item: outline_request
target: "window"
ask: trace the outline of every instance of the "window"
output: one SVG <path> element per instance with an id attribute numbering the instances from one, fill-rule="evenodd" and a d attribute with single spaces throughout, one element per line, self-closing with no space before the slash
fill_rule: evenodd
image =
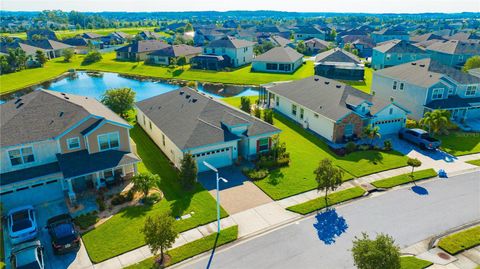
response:
<path id="1" fill-rule="evenodd" d="M 459 55 L 458 60 L 458 62 L 463 62 L 464 58 L 463 55 Z"/>
<path id="2" fill-rule="evenodd" d="M 143 116 L 143 122 L 145 126 L 146 124 L 146 119 L 144 114 Z"/>
<path id="3" fill-rule="evenodd" d="M 166 143 L 165 140 L 165 136 L 166 135 L 162 134 L 162 143 L 164 147 Z"/>
<path id="4" fill-rule="evenodd" d="M 152 129 L 152 123 L 153 122 L 149 121 L 149 127 L 151 131 Z"/>
<path id="5" fill-rule="evenodd" d="M 276 98 L 276 106 L 279 106 L 280 99 L 277 95 Z"/>
<path id="6" fill-rule="evenodd" d="M 400 83 L 400 85 L 399 89 L 403 91 L 404 89 L 404 83 Z"/>
<path id="7" fill-rule="evenodd" d="M 386 57 L 387 60 L 390 60 L 391 56 L 391 54 L 387 54 Z"/>
<path id="8" fill-rule="evenodd" d="M 119 140 L 119 133 L 117 132 L 111 132 L 113 133 L 101 134 L 103 135 L 98 135 L 98 142 L 100 151 L 104 151 L 105 150 L 118 148 L 120 143 Z"/>
<path id="9" fill-rule="evenodd" d="M 392 115 L 393 113 L 393 108 L 390 108 L 389 110 L 389 114 Z"/>
<path id="10" fill-rule="evenodd" d="M 12 166 L 24 164 L 34 162 L 35 160 L 32 147 L 26 147 L 22 148 L 9 151 L 8 152 L 10 160 Z"/>
<path id="11" fill-rule="evenodd" d="M 300 108 L 300 118 L 303 119 L 304 119 L 304 109 L 302 108 Z"/>
<path id="12" fill-rule="evenodd" d="M 106 178 L 112 178 L 113 176 L 113 170 L 111 169 L 106 169 L 108 170 L 104 170 L 103 173 L 103 177 Z"/>
<path id="13" fill-rule="evenodd" d="M 80 148 L 80 142 L 79 137 L 74 137 L 70 138 L 66 140 L 68 149 L 71 150 Z"/>
<path id="14" fill-rule="evenodd" d="M 453 87 L 450 87 L 448 90 L 448 95 L 451 96 L 449 95 L 454 95 L 455 92 Z"/>
<path id="15" fill-rule="evenodd" d="M 443 94 L 444 90 L 443 88 L 436 88 L 434 89 L 433 90 L 432 95 L 432 99 L 434 100 L 438 99 L 442 99 L 443 98 Z"/>
<path id="16" fill-rule="evenodd" d="M 353 124 L 347 124 L 345 125 L 344 134 L 346 136 L 352 136 L 353 134 Z"/>
<path id="17" fill-rule="evenodd" d="M 212 50 L 212 54 L 215 54 L 215 48 L 210 49 Z"/>
<path id="18" fill-rule="evenodd" d="M 292 105 L 292 114 L 295 115 L 297 114 L 297 106 L 296 105 Z"/>
<path id="19" fill-rule="evenodd" d="M 267 63 L 266 65 L 266 69 L 269 70 L 276 70 L 278 69 L 278 65 L 276 64 L 271 63 Z"/>
<path id="20" fill-rule="evenodd" d="M 475 96 L 476 94 L 476 86 L 468 86 L 466 91 L 465 96 Z"/>
<path id="21" fill-rule="evenodd" d="M 394 80 L 392 89 L 395 90 L 397 89 L 397 81 L 395 81 Z"/>
<path id="22" fill-rule="evenodd" d="M 402 55 L 400 54 L 397 55 L 398 60 L 401 60 L 402 59 Z"/>
<path id="23" fill-rule="evenodd" d="M 264 151 L 269 149 L 269 138 L 263 138 L 258 140 L 258 151 Z"/>

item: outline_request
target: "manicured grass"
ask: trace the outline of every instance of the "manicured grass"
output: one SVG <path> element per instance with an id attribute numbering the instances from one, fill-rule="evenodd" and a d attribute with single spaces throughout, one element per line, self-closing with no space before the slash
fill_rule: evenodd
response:
<path id="1" fill-rule="evenodd" d="M 79 34 L 82 34 L 87 32 L 91 32 L 96 33 L 102 35 L 107 35 L 115 31 L 120 31 L 132 35 L 136 34 L 141 31 L 148 30 L 153 31 L 154 27 L 128 27 L 126 28 L 115 28 L 95 29 L 91 29 L 69 30 L 63 30 L 55 31 L 57 38 L 62 39 L 69 38 Z M 26 32 L 16 33 L 10 34 L 6 33 L 0 35 L 2 36 L 9 36 L 27 39 Z M 162 32 L 158 33 L 165 36 L 169 36 L 168 34 Z"/>
<path id="2" fill-rule="evenodd" d="M 469 249 L 478 245 L 480 245 L 480 225 L 457 233 L 452 234 L 443 238 L 439 240 L 438 246 L 444 250 L 452 255 L 454 255 L 462 251 Z"/>
<path id="3" fill-rule="evenodd" d="M 214 246 L 218 247 L 233 241 L 237 239 L 238 235 L 238 226 L 232 226 L 221 231 L 217 241 L 216 245 L 214 244 L 218 233 L 214 233 L 210 235 L 205 237 L 186 244 L 168 251 L 167 253 L 171 259 L 166 266 L 170 266 L 177 263 L 202 253 L 207 251 L 213 249 Z M 151 257 L 139 263 L 126 267 L 129 269 L 151 269 L 155 268 L 155 261 L 156 257 Z"/>
<path id="4" fill-rule="evenodd" d="M 480 166 L 480 159 L 475 160 L 467 161 L 467 163 L 478 166 Z"/>
<path id="5" fill-rule="evenodd" d="M 342 81 L 345 83 L 350 85 L 355 88 L 360 90 L 366 93 L 371 93 L 371 87 L 373 76 L 373 70 L 374 69 L 365 67 L 364 81 Z"/>
<path id="6" fill-rule="evenodd" d="M 434 264 L 432 262 L 416 258 L 417 257 L 410 256 L 400 257 L 401 265 L 401 269 L 421 269 L 426 268 Z"/>
<path id="7" fill-rule="evenodd" d="M 271 172 L 267 178 L 253 182 L 274 200 L 279 200 L 300 193 L 315 189 L 317 185 L 313 172 L 318 166 L 319 161 L 324 158 L 331 158 L 337 166 L 341 167 L 345 171 L 344 178 L 345 181 L 353 178 L 399 167 L 406 166 L 407 157 L 406 157 L 395 151 L 388 152 L 372 151 L 360 151 L 349 154 L 343 157 L 336 156 L 328 147 L 327 144 L 318 137 L 307 131 L 300 126 L 284 116 L 275 112 L 274 121 L 274 125 L 283 131 L 280 134 L 280 140 L 286 143 L 287 150 L 290 154 L 291 161 L 289 166 Z M 239 107 L 240 102 L 238 97 L 223 99 L 228 103 L 236 107 Z"/>
<path id="8" fill-rule="evenodd" d="M 466 155 L 480 152 L 480 133 L 453 132 L 447 136 L 446 135 L 438 136 L 436 137 L 441 140 L 442 146 L 441 144 L 441 149 L 448 153 L 453 155 L 458 156 Z"/>
<path id="9" fill-rule="evenodd" d="M 143 76 L 148 76 L 166 79 L 175 79 L 207 82 L 249 85 L 258 85 L 271 82 L 292 80 L 305 78 L 313 75 L 314 70 L 312 61 L 307 62 L 298 70 L 292 74 L 278 74 L 250 72 L 250 65 L 228 72 L 224 71 L 220 72 L 215 71 L 197 70 L 189 69 L 189 66 L 175 69 L 161 66 L 146 65 L 142 62 L 118 61 L 115 58 L 115 52 L 102 54 L 103 59 L 99 62 L 88 65 L 81 65 L 84 55 L 75 56 L 70 63 L 64 63 L 62 57 L 47 62 L 44 67 L 40 68 L 28 69 L 13 73 L 0 76 L 0 84 L 2 85 L 0 93 L 7 93 L 49 80 L 71 69 L 91 70 Z"/>
<path id="10" fill-rule="evenodd" d="M 328 202 L 328 206 L 334 205 L 345 201 L 360 197 L 365 193 L 365 190 L 360 187 L 354 187 L 348 189 L 332 193 L 327 195 Z M 318 198 L 296 205 L 287 208 L 287 210 L 304 215 L 312 212 L 326 207 L 327 205 L 325 202 L 325 196 L 323 196 Z"/>
<path id="11" fill-rule="evenodd" d="M 434 169 L 424 169 L 426 170 L 415 171 L 413 174 L 413 181 L 412 181 L 411 174 L 409 173 L 396 176 L 389 178 L 384 179 L 373 182 L 372 183 L 375 187 L 380 188 L 390 188 L 396 186 L 420 180 L 435 177 L 438 175 Z"/>
<path id="12" fill-rule="evenodd" d="M 144 172 L 148 171 L 160 175 L 161 181 L 157 184 L 163 193 L 165 198 L 158 203 L 152 206 L 141 206 L 129 207 L 120 212 L 94 230 L 87 232 L 82 236 L 89 255 L 92 261 L 97 263 L 144 245 L 145 243 L 143 235 L 140 231 L 144 224 L 145 220 L 148 216 L 156 216 L 170 209 L 173 216 L 181 216 L 191 212 L 191 217 L 186 219 L 177 221 L 175 226 L 179 232 L 184 231 L 216 220 L 216 205 L 215 201 L 209 193 L 198 183 L 192 192 L 185 192 L 179 185 L 177 172 L 172 167 L 166 157 L 140 127 L 137 124 L 131 131 L 131 137 L 135 142 L 137 147 L 137 151 L 142 161 L 138 167 L 140 172 Z M 228 216 L 222 208 L 222 217 Z"/>

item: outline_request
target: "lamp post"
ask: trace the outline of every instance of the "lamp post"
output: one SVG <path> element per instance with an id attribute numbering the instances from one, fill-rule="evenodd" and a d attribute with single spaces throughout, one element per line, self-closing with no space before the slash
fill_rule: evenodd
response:
<path id="1" fill-rule="evenodd" d="M 215 172 L 216 176 L 216 197 L 217 203 L 217 223 L 218 233 L 220 233 L 220 203 L 219 198 L 220 200 L 219 193 L 219 181 L 221 180 L 226 183 L 229 181 L 224 178 L 219 176 L 218 170 L 212 165 L 205 161 L 203 161 L 203 164 L 208 168 Z"/>

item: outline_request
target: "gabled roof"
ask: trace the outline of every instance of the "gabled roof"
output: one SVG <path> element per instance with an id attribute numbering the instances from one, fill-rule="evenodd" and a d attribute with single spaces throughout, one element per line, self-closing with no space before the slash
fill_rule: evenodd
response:
<path id="1" fill-rule="evenodd" d="M 271 40 L 277 44 L 282 47 L 286 46 L 292 43 L 290 40 L 278 35 L 272 35 L 270 38 Z"/>
<path id="2" fill-rule="evenodd" d="M 447 40 L 442 37 L 442 36 L 434 34 L 435 33 L 425 33 L 427 34 L 412 36 L 410 37 L 410 41 L 415 42 L 422 42 L 430 40 Z"/>
<path id="3" fill-rule="evenodd" d="M 408 35 L 408 33 L 402 29 L 390 28 L 385 28 L 383 29 L 378 31 L 374 31 L 373 34 L 384 35 Z"/>
<path id="4" fill-rule="evenodd" d="M 320 48 L 327 49 L 331 44 L 330 42 L 316 38 L 311 38 L 304 41 L 305 44 L 313 44 L 315 47 Z"/>
<path id="5" fill-rule="evenodd" d="M 85 32 L 87 33 L 83 33 L 82 36 L 83 37 L 89 39 L 95 39 L 103 37 L 102 35 L 96 33 L 90 32 Z"/>
<path id="6" fill-rule="evenodd" d="M 155 32 L 146 30 L 147 31 L 143 31 L 139 33 L 138 34 L 138 35 L 142 35 L 146 37 L 147 38 L 153 38 L 157 39 L 161 38 L 161 35 L 160 35 Z"/>
<path id="7" fill-rule="evenodd" d="M 73 46 L 88 46 L 88 42 L 85 38 L 81 37 L 75 37 L 71 38 L 62 40 L 63 43 Z"/>
<path id="8" fill-rule="evenodd" d="M 249 47 L 254 45 L 254 43 L 246 40 L 240 39 L 236 39 L 235 37 L 227 36 L 220 39 L 216 40 L 213 41 L 208 44 L 207 47 L 211 47 L 230 48 L 240 48 Z"/>
<path id="9" fill-rule="evenodd" d="M 480 38 L 480 37 L 478 34 L 472 33 L 463 32 L 459 32 L 451 36 L 448 36 L 447 39 L 452 40 L 459 40 L 463 41 L 472 40 L 479 40 Z"/>
<path id="10" fill-rule="evenodd" d="M 376 50 L 383 53 L 419 53 L 417 54 L 425 53 L 425 51 L 416 46 L 412 45 L 410 42 L 402 40 L 394 39 L 396 40 L 392 40 L 380 43 L 379 44 L 378 46 L 374 47 L 374 50 Z"/>
<path id="11" fill-rule="evenodd" d="M 113 35 L 123 39 L 126 39 L 132 36 L 128 34 L 120 31 L 116 31 L 114 32 L 113 32 L 109 35 Z"/>
<path id="12" fill-rule="evenodd" d="M 312 26 L 298 26 L 300 27 L 296 27 L 294 30 L 295 33 L 308 34 L 324 34 L 325 32 L 321 30 L 316 27 Z"/>
<path id="13" fill-rule="evenodd" d="M 361 64 L 361 62 L 358 57 L 351 53 L 339 48 L 333 48 L 333 49 L 320 53 L 315 57 L 315 62 L 319 63 L 324 62 L 331 62 L 336 63 L 340 62 L 345 63 L 350 63 Z"/>
<path id="14" fill-rule="evenodd" d="M 47 39 L 49 40 L 45 40 L 27 41 L 28 44 L 32 46 L 42 48 L 46 50 L 54 50 L 71 48 L 72 46 L 69 45 L 58 41 Z"/>
<path id="15" fill-rule="evenodd" d="M 203 51 L 201 47 L 195 47 L 183 44 L 179 44 L 181 45 L 175 45 L 169 46 L 159 50 L 157 50 L 151 53 L 148 54 L 150 55 L 163 56 L 171 57 L 175 57 L 191 55 L 199 54 Z"/>
<path id="16" fill-rule="evenodd" d="M 136 53 L 149 52 L 158 50 L 169 47 L 170 45 L 159 40 L 141 40 L 132 43 L 123 47 L 116 49 L 117 52 L 123 52 Z"/>
<path id="17" fill-rule="evenodd" d="M 45 90 L 35 90 L 35 91 L 15 99 L 8 101 L 0 106 L 0 132 L 2 135 L 0 142 L 1 147 L 9 146 L 50 139 L 58 136 L 88 116 L 92 115 L 125 125 L 129 125 L 123 119 L 96 100 L 86 97 Z"/>
<path id="18" fill-rule="evenodd" d="M 469 84 L 480 83 L 480 79 L 474 76 L 438 62 L 429 58 L 419 60 L 378 70 L 374 73 L 384 76 L 408 82 L 412 84 L 424 87 L 429 87 L 439 81 L 442 77 L 446 76 L 462 84 Z"/>
<path id="19" fill-rule="evenodd" d="M 447 41 L 440 41 L 432 44 L 426 48 L 428 50 L 440 52 L 448 54 L 480 54 L 480 43 L 473 41 L 464 41 L 454 40 L 451 40 Z"/>
<path id="20" fill-rule="evenodd" d="M 14 49 L 19 48 L 25 51 L 26 55 L 34 55 L 38 50 L 43 51 L 44 51 L 44 49 L 26 44 L 18 42 L 15 42 L 11 43 L 0 43 L 0 52 L 4 53 L 8 53 L 9 48 L 10 49 Z"/>
<path id="21" fill-rule="evenodd" d="M 297 61 L 302 58 L 303 58 L 303 54 L 301 54 L 294 49 L 290 47 L 286 46 L 288 47 L 275 47 L 264 53 L 256 57 L 253 61 L 256 62 L 260 61 L 263 62 L 272 62 L 289 63 L 293 63 Z"/>
<path id="22" fill-rule="evenodd" d="M 225 124 L 243 124 L 248 123 L 247 130 L 243 135 L 248 136 L 253 136 L 281 131 L 273 126 L 232 107 L 215 100 L 187 87 L 165 93 L 136 103 L 136 106 L 157 126 L 182 150 L 186 150 L 198 147 L 240 139 L 228 131 Z"/>

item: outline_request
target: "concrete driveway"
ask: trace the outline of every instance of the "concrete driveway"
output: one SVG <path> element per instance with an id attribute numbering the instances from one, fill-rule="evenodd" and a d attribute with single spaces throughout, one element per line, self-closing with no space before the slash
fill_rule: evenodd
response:
<path id="1" fill-rule="evenodd" d="M 241 171 L 241 167 L 232 166 L 219 169 L 219 175 L 227 179 L 229 183 L 220 182 L 220 202 L 223 208 L 230 214 L 234 214 L 243 211 L 265 204 L 272 202 L 273 200 L 248 179 Z M 209 192 L 216 200 L 216 177 L 214 172 L 205 172 L 199 174 L 198 180 Z"/>
<path id="2" fill-rule="evenodd" d="M 76 252 L 58 256 L 53 254 L 50 237 L 46 228 L 47 220 L 50 218 L 62 214 L 69 213 L 64 200 L 57 201 L 35 207 L 37 222 L 39 229 L 39 234 L 38 238 L 44 247 L 44 255 L 45 268 L 50 269 L 69 268 L 76 269 L 91 268 L 92 264 L 89 258 L 83 243 L 82 244 L 80 250 Z M 4 225 L 3 230 L 5 249 L 5 255 L 7 264 L 5 269 L 11 269 L 8 259 L 10 255 L 12 246 L 8 238 L 6 225 Z"/>

